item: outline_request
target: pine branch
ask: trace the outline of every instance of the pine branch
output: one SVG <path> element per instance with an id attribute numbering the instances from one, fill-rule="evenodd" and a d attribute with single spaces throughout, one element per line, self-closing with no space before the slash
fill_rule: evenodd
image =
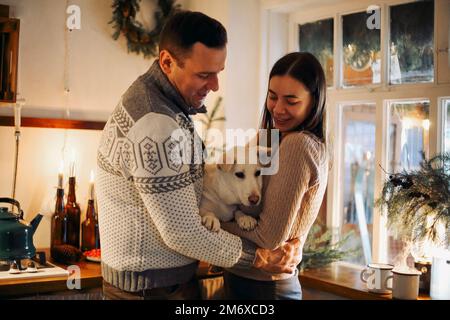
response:
<path id="1" fill-rule="evenodd" d="M 375 205 L 387 211 L 388 225 L 391 228 L 395 228 L 400 234 L 408 239 L 415 241 L 422 241 L 428 239 L 435 241 L 441 241 L 437 228 L 441 222 L 446 227 L 444 238 L 449 238 L 450 232 L 448 227 L 450 222 L 450 153 L 439 154 L 427 160 L 423 152 L 419 169 L 409 171 L 403 170 L 402 172 L 389 175 L 389 179 L 385 183 L 383 187 L 381 197 L 376 201 Z"/>
<path id="2" fill-rule="evenodd" d="M 205 139 L 205 144 L 207 144 L 209 140 L 209 133 L 213 123 L 216 122 L 224 121 L 227 119 L 224 117 L 215 118 L 215 116 L 220 108 L 223 99 L 222 97 L 218 97 L 212 110 L 210 114 L 207 113 L 200 121 L 205 125 L 205 132 L 206 130 Z"/>
<path id="3" fill-rule="evenodd" d="M 318 222 L 316 222 L 311 229 L 303 249 L 303 256 L 302 261 L 299 266 L 301 270 L 317 268 L 323 267 L 333 262 L 342 260 L 355 255 L 360 251 L 357 249 L 343 250 L 343 248 L 354 234 L 355 232 L 351 231 L 344 235 L 341 240 L 333 244 L 331 244 L 332 233 Z M 322 229 L 326 229 L 323 233 Z"/>

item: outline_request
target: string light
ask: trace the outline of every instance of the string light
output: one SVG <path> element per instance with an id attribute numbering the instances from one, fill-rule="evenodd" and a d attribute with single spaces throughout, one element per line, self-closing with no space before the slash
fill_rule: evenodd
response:
<path id="1" fill-rule="evenodd" d="M 63 82 L 64 90 L 64 102 L 65 118 L 69 120 L 71 116 L 70 107 L 70 87 L 71 83 L 70 72 L 71 50 L 70 42 L 71 38 L 71 30 L 69 30 L 64 22 L 63 26 L 64 28 L 64 74 L 63 78 L 64 84 Z M 63 146 L 61 151 L 62 153 L 62 157 L 64 158 L 66 151 L 67 142 L 68 134 L 67 128 L 64 132 Z M 70 5 L 68 0 L 66 0 L 66 9 Z"/>

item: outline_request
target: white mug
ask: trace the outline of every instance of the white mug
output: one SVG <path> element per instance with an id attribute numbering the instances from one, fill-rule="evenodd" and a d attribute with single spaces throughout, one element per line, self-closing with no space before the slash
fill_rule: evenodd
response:
<path id="1" fill-rule="evenodd" d="M 385 281 L 386 283 L 386 287 L 392 290 L 392 298 L 396 299 L 409 300 L 415 300 L 418 298 L 419 288 L 419 281 L 421 272 L 415 269 L 403 270 L 397 270 L 392 270 L 393 275 L 388 277 Z M 392 286 L 391 288 L 386 282 L 393 277 Z"/>
<path id="2" fill-rule="evenodd" d="M 372 263 L 367 266 L 367 268 L 363 270 L 360 275 L 361 281 L 365 282 L 369 292 L 384 294 L 385 293 L 390 293 L 390 289 L 386 286 L 387 278 L 391 275 L 391 271 L 395 266 L 388 264 L 376 263 Z"/>

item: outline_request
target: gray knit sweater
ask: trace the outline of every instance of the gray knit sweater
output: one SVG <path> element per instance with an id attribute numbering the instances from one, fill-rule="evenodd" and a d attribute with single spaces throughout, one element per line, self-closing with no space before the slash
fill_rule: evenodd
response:
<path id="1" fill-rule="evenodd" d="M 218 233 L 210 232 L 202 225 L 198 210 L 202 192 L 203 165 L 201 157 L 202 145 L 196 135 L 191 117 L 196 111 L 188 106 L 160 69 L 156 60 L 147 73 L 139 77 L 125 93 L 105 126 L 98 151 L 98 169 L 97 192 L 99 211 L 99 227 L 102 240 L 102 268 L 104 280 L 123 290 L 135 292 L 140 290 L 172 285 L 188 281 L 195 273 L 198 259 L 223 267 L 237 265 L 241 268 L 249 268 L 254 260 L 255 246 L 250 242 L 222 230 Z M 185 147 L 174 132 L 185 132 L 190 149 Z"/>

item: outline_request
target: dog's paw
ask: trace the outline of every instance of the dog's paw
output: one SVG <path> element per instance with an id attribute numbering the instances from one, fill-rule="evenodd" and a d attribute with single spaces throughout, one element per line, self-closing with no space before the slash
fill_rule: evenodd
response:
<path id="1" fill-rule="evenodd" d="M 201 220 L 203 225 L 209 230 L 216 232 L 218 232 L 220 229 L 220 222 L 218 218 L 211 216 L 207 215 L 209 216 L 203 216 Z"/>
<path id="2" fill-rule="evenodd" d="M 256 226 L 257 224 L 257 220 L 250 216 L 244 215 L 236 218 L 236 221 L 240 228 L 244 230 L 249 231 L 253 230 Z"/>

